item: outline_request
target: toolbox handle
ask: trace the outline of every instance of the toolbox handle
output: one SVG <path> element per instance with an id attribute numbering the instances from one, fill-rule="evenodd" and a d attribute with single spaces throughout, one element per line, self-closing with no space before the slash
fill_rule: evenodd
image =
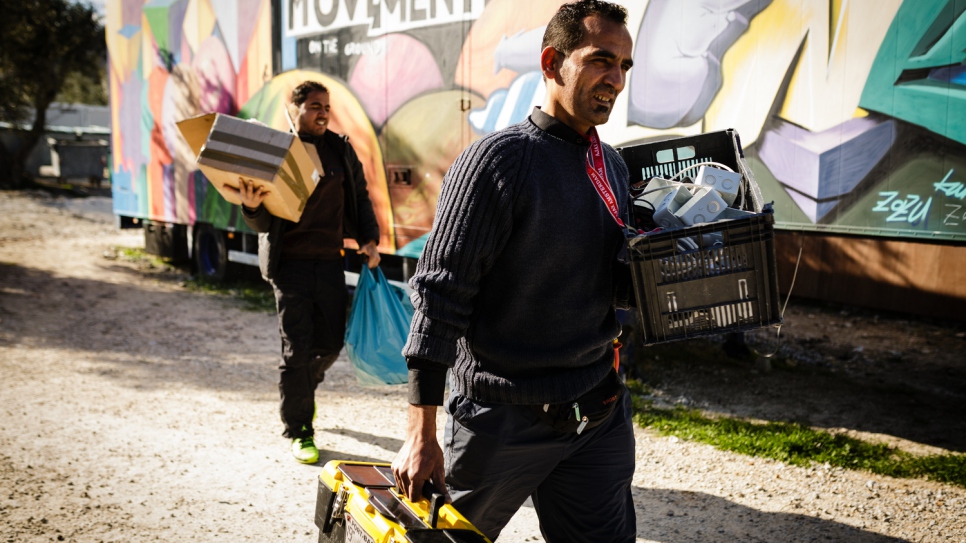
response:
<path id="1" fill-rule="evenodd" d="M 431 528 L 436 530 L 438 522 L 440 510 L 445 503 L 445 495 L 437 489 L 433 483 L 427 479 L 424 483 L 422 489 L 422 495 L 430 502 L 428 522 Z"/>

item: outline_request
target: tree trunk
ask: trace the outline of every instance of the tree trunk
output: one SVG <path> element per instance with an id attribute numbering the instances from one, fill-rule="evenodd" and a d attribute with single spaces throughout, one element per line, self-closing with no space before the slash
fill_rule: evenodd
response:
<path id="1" fill-rule="evenodd" d="M 12 162 L 12 155 L 6 147 L 7 146 L 0 140 L 0 188 L 11 188 L 10 177 L 10 170 Z"/>
<path id="2" fill-rule="evenodd" d="M 0 180 L 6 188 L 13 189 L 23 188 L 27 181 L 26 162 L 37 144 L 45 133 L 47 109 L 52 100 L 41 99 L 36 102 L 35 116 L 30 130 L 18 133 L 22 136 L 20 147 L 11 154 L 4 149 L 6 169 L 5 175 Z"/>
<path id="3" fill-rule="evenodd" d="M 5 188 L 14 189 L 21 189 L 25 184 L 25 164 L 27 156 L 23 151 L 23 146 L 11 154 L 6 170 Z M 23 134 L 30 134 L 28 132 Z"/>

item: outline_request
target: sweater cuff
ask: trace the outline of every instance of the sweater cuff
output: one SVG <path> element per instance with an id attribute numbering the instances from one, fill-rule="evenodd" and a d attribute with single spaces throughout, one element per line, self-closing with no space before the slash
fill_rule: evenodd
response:
<path id="1" fill-rule="evenodd" d="M 408 403 L 415 405 L 429 405 L 442 406 L 443 402 L 447 366 L 419 358 L 407 358 L 407 364 L 409 371 Z"/>
<path id="2" fill-rule="evenodd" d="M 420 331 L 428 321 L 418 309 L 414 314 L 413 322 L 407 343 L 401 353 L 408 358 L 418 358 L 430 360 L 456 360 L 457 352 L 455 342 L 446 341 L 434 335 L 426 334 Z"/>

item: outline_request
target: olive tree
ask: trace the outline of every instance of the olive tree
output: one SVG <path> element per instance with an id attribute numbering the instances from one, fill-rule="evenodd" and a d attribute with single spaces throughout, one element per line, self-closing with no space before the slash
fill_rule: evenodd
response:
<path id="1" fill-rule="evenodd" d="M 44 134 L 48 107 L 58 96 L 69 78 L 81 77 L 95 81 L 99 79 L 106 54 L 104 31 L 93 6 L 62 0 L 19 0 L 7 4 L 0 16 L 0 120 L 11 124 L 18 133 L 18 144 L 9 147 L 0 139 L 0 187 L 19 188 L 25 180 L 25 163 L 32 150 Z M 26 129 L 17 128 L 26 124 Z"/>

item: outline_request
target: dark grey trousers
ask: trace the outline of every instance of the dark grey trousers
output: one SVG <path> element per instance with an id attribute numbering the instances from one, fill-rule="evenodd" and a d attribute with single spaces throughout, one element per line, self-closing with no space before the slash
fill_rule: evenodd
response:
<path id="1" fill-rule="evenodd" d="M 634 542 L 636 537 L 635 511 L 630 488 L 635 462 L 635 444 L 631 419 L 631 396 L 625 391 L 622 401 L 608 421 L 579 435 L 574 432 L 560 433 L 539 420 L 530 406 L 495 404 L 474 401 L 453 392 L 445 406 L 449 416 L 445 430 L 444 451 L 446 466 L 446 482 L 456 508 L 491 540 L 495 540 L 515 512 L 532 496 L 543 536 L 547 542 Z"/>
<path id="2" fill-rule="evenodd" d="M 297 438 L 313 435 L 314 392 L 317 386 L 324 378 L 324 373 L 336 360 L 343 346 L 346 327 L 347 292 L 342 260 L 330 261 L 283 261 L 272 281 L 277 304 L 282 359 L 279 369 L 280 413 L 284 426 L 284 437 Z"/>

